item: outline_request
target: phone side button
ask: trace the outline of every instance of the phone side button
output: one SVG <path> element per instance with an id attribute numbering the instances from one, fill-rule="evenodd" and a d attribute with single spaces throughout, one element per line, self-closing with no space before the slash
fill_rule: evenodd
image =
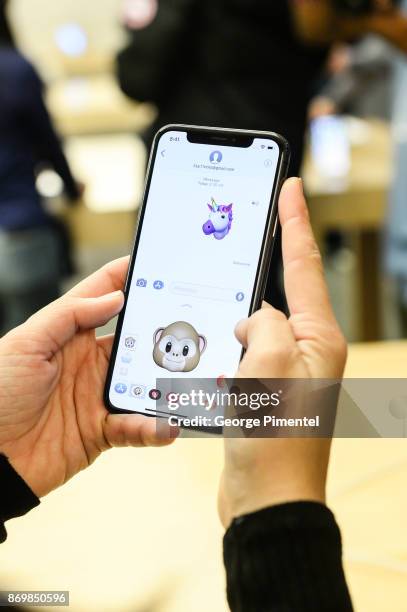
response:
<path id="1" fill-rule="evenodd" d="M 274 238 L 275 238 L 277 230 L 278 222 L 278 216 L 277 214 L 276 218 L 273 231 L 272 236 Z"/>

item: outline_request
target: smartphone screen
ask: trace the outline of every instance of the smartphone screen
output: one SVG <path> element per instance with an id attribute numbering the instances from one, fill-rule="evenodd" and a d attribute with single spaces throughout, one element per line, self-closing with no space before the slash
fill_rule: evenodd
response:
<path id="1" fill-rule="evenodd" d="M 169 129 L 158 136 L 150 164 L 150 171 L 126 290 L 127 300 L 117 329 L 106 395 L 109 408 L 152 414 L 159 394 L 157 378 L 216 378 L 235 375 L 243 350 L 233 334 L 238 321 L 248 316 L 253 309 L 262 269 L 268 269 L 269 260 L 264 262 L 264 246 L 275 225 L 275 193 L 278 174 L 281 170 L 283 146 L 276 138 L 259 135 L 243 140 L 243 147 L 196 141 L 187 130 Z"/>

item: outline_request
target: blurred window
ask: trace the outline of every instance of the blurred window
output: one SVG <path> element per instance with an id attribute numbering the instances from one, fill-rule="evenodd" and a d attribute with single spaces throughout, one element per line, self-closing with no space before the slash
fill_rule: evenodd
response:
<path id="1" fill-rule="evenodd" d="M 57 45 L 61 52 L 70 57 L 78 57 L 85 54 L 88 49 L 88 37 L 85 31 L 79 24 L 71 23 L 67 23 L 57 28 L 55 32 L 55 40 Z"/>

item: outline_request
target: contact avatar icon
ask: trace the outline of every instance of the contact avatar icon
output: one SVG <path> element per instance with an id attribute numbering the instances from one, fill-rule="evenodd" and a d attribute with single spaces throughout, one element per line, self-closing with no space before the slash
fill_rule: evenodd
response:
<path id="1" fill-rule="evenodd" d="M 223 240 L 230 231 L 232 227 L 233 215 L 232 210 L 233 204 L 225 205 L 218 205 L 215 200 L 211 197 L 211 204 L 207 204 L 210 211 L 209 219 L 203 224 L 202 228 L 205 235 L 213 235 L 216 240 Z"/>
<path id="2" fill-rule="evenodd" d="M 205 336 L 199 335 L 196 331 L 193 326 L 186 322 L 179 321 L 166 326 L 168 327 L 156 329 L 153 339 L 154 344 L 153 355 L 154 362 L 159 366 L 171 372 L 189 372 L 193 370 L 198 366 L 202 354 L 206 348 L 207 342 Z"/>
<path id="3" fill-rule="evenodd" d="M 213 151 L 210 155 L 209 159 L 211 163 L 219 163 L 222 161 L 223 157 L 222 153 L 219 151 Z"/>

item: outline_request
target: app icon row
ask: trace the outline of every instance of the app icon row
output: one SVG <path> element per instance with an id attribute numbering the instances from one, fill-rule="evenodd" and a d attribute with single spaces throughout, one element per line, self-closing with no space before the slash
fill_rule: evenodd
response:
<path id="1" fill-rule="evenodd" d="M 136 384 L 132 384 L 128 385 L 122 382 L 116 383 L 114 388 L 115 392 L 121 395 L 128 393 L 128 395 L 134 398 L 139 399 L 145 399 L 146 395 L 147 389 L 145 385 Z M 151 389 L 148 393 L 149 398 L 157 402 L 161 397 L 161 392 L 157 389 Z"/>
<path id="2" fill-rule="evenodd" d="M 152 285 L 155 290 L 159 290 L 163 289 L 165 285 L 163 281 L 158 279 L 153 281 Z M 143 278 L 138 278 L 136 282 L 136 286 L 141 288 L 145 288 L 149 285 L 147 279 Z"/>

